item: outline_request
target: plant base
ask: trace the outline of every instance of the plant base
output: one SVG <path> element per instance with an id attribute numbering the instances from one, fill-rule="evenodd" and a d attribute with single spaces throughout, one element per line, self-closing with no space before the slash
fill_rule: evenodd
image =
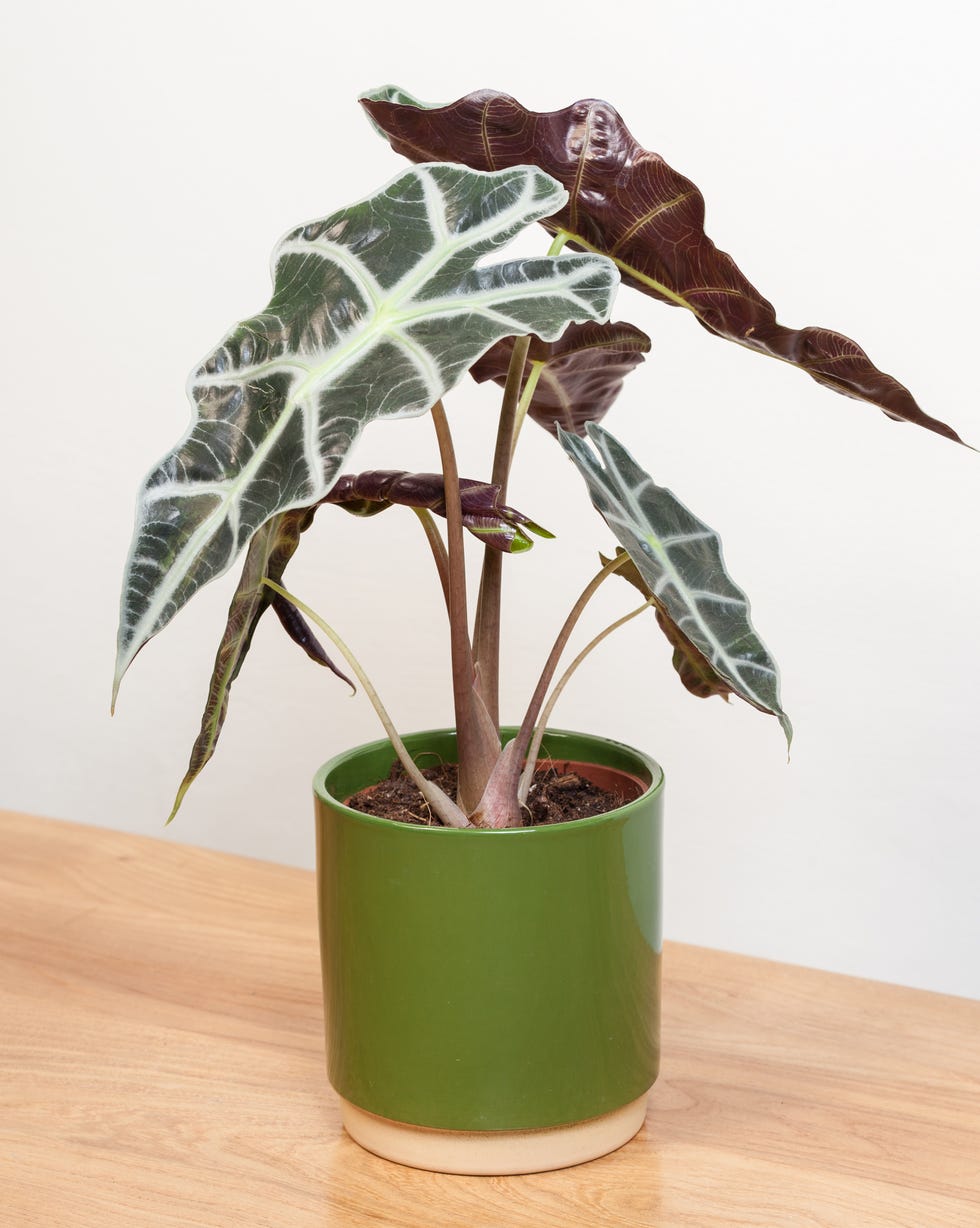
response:
<path id="1" fill-rule="evenodd" d="M 398 1122 L 369 1113 L 341 1098 L 342 1123 L 352 1139 L 367 1150 L 383 1158 L 410 1167 L 450 1174 L 493 1176 L 526 1174 L 570 1167 L 604 1156 L 629 1142 L 643 1126 L 647 1100 L 647 1093 L 633 1102 L 597 1118 L 562 1126 L 533 1130 L 460 1131 L 434 1129 Z"/>

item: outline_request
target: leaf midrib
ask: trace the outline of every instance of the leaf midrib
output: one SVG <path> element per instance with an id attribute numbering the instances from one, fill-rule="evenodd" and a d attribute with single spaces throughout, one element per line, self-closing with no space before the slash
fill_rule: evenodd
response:
<path id="1" fill-rule="evenodd" d="M 298 366 L 308 372 L 303 380 L 291 390 L 279 418 L 238 474 L 224 483 L 211 487 L 217 502 L 172 562 L 169 573 L 183 572 L 176 561 L 196 556 L 198 547 L 205 544 L 226 517 L 237 538 L 238 526 L 231 514 L 238 493 L 264 461 L 293 419 L 296 409 L 321 381 L 336 374 L 384 335 L 389 335 L 407 348 L 413 345 L 407 338 L 393 336 L 414 319 L 455 313 L 466 314 L 493 301 L 496 295 L 486 295 L 462 308 L 447 299 L 445 309 L 427 302 L 414 313 L 393 312 L 386 302 L 376 307 L 370 320 L 362 323 L 354 339 L 334 350 L 324 362 L 312 368 L 290 361 L 261 364 L 263 372 Z M 390 293 L 399 295 L 398 303 L 414 303 L 417 291 L 441 268 L 464 248 L 479 246 L 485 238 L 507 228 L 517 216 L 530 212 L 532 193 L 527 189 L 502 213 L 493 215 L 479 227 L 438 246 L 436 230 L 445 236 L 448 230 L 433 223 L 431 203 L 426 215 L 433 233 L 433 248 L 427 259 L 394 285 Z M 161 589 L 157 599 L 130 630 L 129 644 L 151 633 L 168 599 Z M 540 291 L 539 282 L 519 295 L 513 286 L 502 287 L 498 294 L 503 298 L 535 297 Z M 251 370 L 220 382 L 208 378 L 206 387 L 232 383 L 247 384 L 254 374 Z M 437 187 L 427 173 L 422 177 L 428 203 L 432 200 L 430 190 Z M 201 486 L 185 489 L 187 495 L 203 493 Z M 344 263 L 363 264 L 349 253 Z M 169 492 L 179 497 L 184 491 Z M 306 243 L 313 250 L 316 241 Z"/>

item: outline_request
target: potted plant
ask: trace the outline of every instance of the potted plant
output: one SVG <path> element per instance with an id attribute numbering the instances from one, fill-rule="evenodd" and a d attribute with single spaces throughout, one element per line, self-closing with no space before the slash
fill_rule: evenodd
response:
<path id="1" fill-rule="evenodd" d="M 384 1156 L 449 1171 L 514 1173 L 578 1162 L 622 1145 L 639 1127 L 658 1061 L 660 915 L 659 874 L 662 772 L 646 755 L 603 739 L 550 729 L 553 702 L 584 655 L 626 620 L 652 609 L 684 686 L 696 696 L 737 696 L 792 730 L 780 703 L 777 667 L 751 623 L 747 598 L 725 569 L 718 535 L 651 476 L 600 422 L 650 345 L 638 327 L 608 318 L 618 283 L 690 311 L 705 331 L 797 366 L 822 384 L 962 443 L 852 341 L 824 328 L 790 329 L 703 230 L 704 199 L 692 183 L 638 145 L 612 107 L 592 99 L 543 115 L 489 90 L 434 108 L 388 86 L 361 99 L 374 125 L 414 164 L 372 196 L 290 231 L 274 251 L 274 293 L 265 311 L 234 326 L 190 378 L 195 421 L 143 482 L 123 589 L 115 688 L 137 652 L 205 584 L 246 555 L 214 666 L 202 723 L 173 811 L 212 754 L 257 623 L 270 607 L 308 656 L 342 676 L 341 657 L 378 710 L 387 738 L 330 760 L 316 776 L 321 925 L 330 1073 L 353 1137 Z M 401 737 L 357 659 L 333 628 L 284 587 L 284 571 L 318 509 L 329 502 L 359 516 L 408 505 L 420 520 L 445 597 L 452 664 L 453 728 Z M 519 726 L 501 726 L 499 699 L 502 560 L 547 532 L 506 502 L 512 458 L 527 419 L 552 432 L 615 540 L 558 633 Z M 353 443 L 369 422 L 428 414 L 433 418 L 440 465 L 434 473 L 343 473 Z M 481 475 L 460 477 L 443 396 L 467 373 L 503 387 L 494 455 Z M 638 590 L 641 602 L 581 649 L 560 678 L 557 670 L 582 611 L 601 584 L 617 573 Z M 387 779 L 399 764 L 417 823 L 364 813 L 378 802 L 351 797 Z M 554 237 L 540 257 L 495 259 L 494 253 L 535 221 Z M 484 565 L 471 630 L 464 564 L 465 531 L 480 541 Z M 562 823 L 561 798 L 570 791 L 607 794 Z M 450 784 L 431 765 L 452 765 Z"/>

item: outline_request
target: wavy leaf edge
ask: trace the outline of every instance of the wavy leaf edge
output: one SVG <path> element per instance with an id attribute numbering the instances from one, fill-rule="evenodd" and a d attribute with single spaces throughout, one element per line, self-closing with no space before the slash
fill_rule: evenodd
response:
<path id="1" fill-rule="evenodd" d="M 848 397 L 875 405 L 891 419 L 913 423 L 963 445 L 956 430 L 923 411 L 905 385 L 876 367 L 862 348 L 850 338 L 824 327 L 789 328 L 778 322 L 773 305 L 750 283 L 729 254 L 717 247 L 704 231 L 705 201 L 697 185 L 673 169 L 661 156 L 640 146 L 616 109 L 602 99 L 586 98 L 556 111 L 534 112 L 506 93 L 489 89 L 475 91 L 447 104 L 425 104 L 400 87 L 387 85 L 360 96 L 369 119 L 396 151 L 409 158 L 449 157 L 475 167 L 512 165 L 515 160 L 537 164 L 560 180 L 572 193 L 566 207 L 542 223 L 552 232 L 564 231 L 573 247 L 608 255 L 616 261 L 627 284 L 666 303 L 687 308 L 710 333 L 802 369 L 818 383 Z"/>

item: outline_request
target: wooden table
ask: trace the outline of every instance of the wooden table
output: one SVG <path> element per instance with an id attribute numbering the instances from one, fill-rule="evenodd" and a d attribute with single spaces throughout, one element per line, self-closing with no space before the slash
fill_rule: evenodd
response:
<path id="1" fill-rule="evenodd" d="M 634 1142 L 613 1156 L 564 1172 L 506 1179 L 439 1176 L 391 1165 L 363 1152 L 342 1133 L 323 1063 L 313 876 L 307 872 L 99 829 L 0 812 L 0 1222 L 13 1228 L 157 1228 L 357 1228 L 379 1225 L 413 1228 L 734 1228 L 829 1228 L 976 1228 L 980 1223 L 980 1003 L 674 944 L 665 949 L 664 1063 L 645 1128 Z"/>

